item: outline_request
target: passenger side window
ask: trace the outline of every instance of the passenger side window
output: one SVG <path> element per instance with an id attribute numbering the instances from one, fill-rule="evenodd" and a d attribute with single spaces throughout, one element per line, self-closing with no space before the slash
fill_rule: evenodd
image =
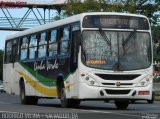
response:
<path id="1" fill-rule="evenodd" d="M 51 57 L 57 55 L 57 41 L 56 43 L 57 39 L 57 30 L 52 30 L 50 34 L 49 45 L 49 51 L 48 49 L 49 53 L 49 57 Z"/>
<path id="2" fill-rule="evenodd" d="M 40 34 L 39 47 L 39 51 L 38 49 L 39 53 L 38 54 L 38 58 L 41 58 L 46 57 L 47 41 L 46 40 L 47 36 L 46 38 L 47 35 L 46 32 L 44 32 Z"/>
<path id="3" fill-rule="evenodd" d="M 62 29 L 61 28 L 62 32 L 60 42 L 60 53 L 61 55 L 65 55 L 70 53 L 70 27 L 66 27 Z"/>
<path id="4" fill-rule="evenodd" d="M 31 35 L 30 39 L 29 48 L 29 59 L 35 59 L 36 55 L 37 47 L 37 40 L 36 35 Z"/>
<path id="5" fill-rule="evenodd" d="M 14 62 L 19 60 L 19 39 L 14 39 L 12 42 L 12 61 L 14 64 Z"/>
<path id="6" fill-rule="evenodd" d="M 23 60 L 27 59 L 27 55 L 28 45 L 28 37 L 24 37 L 23 39 L 22 37 L 21 48 L 21 54 L 20 59 Z"/>

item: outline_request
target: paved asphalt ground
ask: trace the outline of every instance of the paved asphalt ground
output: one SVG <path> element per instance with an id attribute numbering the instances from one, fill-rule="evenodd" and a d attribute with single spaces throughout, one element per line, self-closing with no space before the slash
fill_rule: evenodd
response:
<path id="1" fill-rule="evenodd" d="M 38 103 L 38 105 L 21 105 L 20 102 L 19 96 L 7 95 L 9 94 L 4 93 L 0 93 L 0 119 L 160 119 L 160 102 L 156 101 L 152 104 L 148 104 L 147 101 L 138 101 L 133 104 L 130 104 L 127 110 L 117 110 L 113 102 L 105 103 L 102 101 L 86 101 L 82 102 L 79 108 L 62 108 L 61 109 L 59 100 L 53 99 L 40 99 Z"/>

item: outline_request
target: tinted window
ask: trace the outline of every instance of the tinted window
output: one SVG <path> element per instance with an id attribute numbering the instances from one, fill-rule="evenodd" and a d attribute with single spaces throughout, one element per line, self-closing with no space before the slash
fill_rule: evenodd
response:
<path id="1" fill-rule="evenodd" d="M 70 27 L 66 27 L 60 30 L 62 30 L 62 31 L 60 43 L 60 54 L 63 55 L 69 54 L 70 46 L 70 40 L 69 42 L 70 38 Z"/>
<path id="2" fill-rule="evenodd" d="M 29 48 L 29 59 L 34 59 L 36 57 L 37 45 L 37 40 L 36 35 L 31 35 L 30 39 Z"/>
<path id="3" fill-rule="evenodd" d="M 57 30 L 52 30 L 50 34 L 49 45 L 49 55 L 50 57 L 53 56 L 57 55 L 57 41 L 56 43 L 57 39 Z"/>
<path id="4" fill-rule="evenodd" d="M 41 33 L 39 43 L 39 51 L 38 49 L 39 53 L 38 51 L 38 57 L 41 58 L 45 57 L 46 55 L 47 43 L 46 38 L 46 34 L 47 36 L 46 32 L 42 32 L 44 33 Z"/>
<path id="5" fill-rule="evenodd" d="M 52 30 L 51 33 L 49 43 L 51 43 L 56 42 L 57 34 L 57 30 Z"/>
<path id="6" fill-rule="evenodd" d="M 23 39 L 22 37 L 21 50 L 21 54 L 20 59 L 23 60 L 27 59 L 27 55 L 28 45 L 28 37 L 24 37 Z"/>

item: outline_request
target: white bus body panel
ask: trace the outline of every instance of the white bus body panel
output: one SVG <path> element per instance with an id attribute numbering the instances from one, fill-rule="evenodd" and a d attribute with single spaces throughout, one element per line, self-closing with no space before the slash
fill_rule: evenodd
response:
<path id="1" fill-rule="evenodd" d="M 40 93 L 42 89 L 40 89 L 40 92 L 36 90 L 36 88 L 39 84 L 40 85 L 44 87 L 44 85 L 43 85 L 34 77 L 23 67 L 18 63 L 14 63 L 14 69 L 13 67 L 12 69 L 13 65 L 12 67 L 13 64 L 4 64 L 4 73 L 5 71 L 4 75 L 5 79 L 4 77 L 4 89 L 7 93 L 12 94 L 19 95 L 20 93 L 20 87 L 19 82 L 20 84 L 20 79 L 23 78 L 25 86 L 26 96 L 30 96 L 47 97 L 52 97 L 54 96 L 50 96 Z M 33 80 L 34 81 L 26 81 L 25 76 L 19 74 L 21 73 L 18 72 L 23 72 L 23 74 L 27 76 Z M 47 90 L 46 91 L 42 91 L 42 92 L 46 92 Z M 48 88 L 47 85 L 46 87 Z M 53 86 L 52 88 L 54 88 Z M 32 84 L 34 85 L 31 85 Z"/>
<path id="2" fill-rule="evenodd" d="M 77 97 L 79 99 L 139 99 L 150 100 L 152 95 L 152 88 L 153 80 L 150 81 L 150 84 L 145 87 L 137 87 L 138 84 L 143 78 L 149 76 L 147 75 L 152 75 L 152 67 L 150 67 L 147 69 L 138 70 L 126 71 L 115 71 L 103 70 L 91 68 L 88 67 L 83 64 L 82 64 L 81 60 L 80 60 L 78 65 L 79 69 L 79 86 L 78 92 L 79 90 Z M 122 81 L 117 79 L 118 80 L 106 80 L 102 79 L 94 74 L 105 74 L 122 75 L 126 75 L 139 74 L 141 75 L 132 80 L 126 80 Z M 100 85 L 98 86 L 90 86 L 80 77 L 82 77 L 81 74 L 85 74 L 90 76 L 94 78 Z M 107 89 L 116 90 L 129 90 L 131 91 L 127 94 L 116 95 L 108 94 L 104 91 Z M 100 84 L 105 83 L 114 83 L 118 82 L 118 81 L 122 83 L 133 83 L 133 85 L 131 86 L 127 86 L 117 87 L 116 85 L 114 86 L 105 86 Z M 138 91 L 150 91 L 149 95 L 138 95 Z M 104 94 L 104 96 L 99 95 L 101 90 Z M 82 59 L 81 58 L 81 53 L 79 53 L 79 59 Z M 136 93 L 133 97 L 132 95 L 135 90 L 136 92 Z"/>
<path id="3" fill-rule="evenodd" d="M 3 81 L 4 89 L 7 93 L 12 94 L 14 91 L 14 86 L 13 71 L 13 67 L 12 69 L 13 65 L 14 64 L 10 63 L 8 64 L 3 64 Z"/>

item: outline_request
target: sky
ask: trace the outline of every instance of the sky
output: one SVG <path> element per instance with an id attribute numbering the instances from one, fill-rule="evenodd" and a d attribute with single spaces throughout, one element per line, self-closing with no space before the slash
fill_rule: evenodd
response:
<path id="1" fill-rule="evenodd" d="M 4 48 L 6 36 L 12 34 L 16 32 L 12 31 L 0 31 L 0 50 L 4 50 Z"/>
<path id="2" fill-rule="evenodd" d="M 23 8 L 19 9 L 8 9 L 8 10 L 10 13 L 12 17 L 17 18 L 22 18 L 25 14 L 28 9 L 29 8 L 25 9 L 27 8 Z M 13 34 L 17 32 L 18 31 L 6 31 L 0 30 L 0 50 L 4 50 L 5 40 L 7 35 Z M 53 1 L 57 1 L 55 0 L 11 0 L 14 1 L 35 1 L 33 2 L 37 1 L 41 1 L 39 2 L 45 1 L 46 3 L 46 1 L 50 2 Z M 5 17 L 5 16 L 1 9 L 0 10 L 0 18 Z M 33 15 L 32 11 L 28 17 L 29 18 L 35 18 L 34 13 Z M 54 12 L 52 11 L 51 11 L 51 17 L 53 17 L 55 13 L 55 10 Z M 46 10 L 46 18 L 48 17 L 48 13 L 47 15 L 48 10 Z M 0 2 L 3 1 L 11 1 L 9 0 L 0 0 Z M 41 13 L 43 13 L 43 10 L 40 10 Z M 38 14 L 38 13 L 35 9 L 34 11 Z M 0 25 L 2 24 L 0 20 Z M 40 16 L 39 17 L 40 19 Z"/>
<path id="3" fill-rule="evenodd" d="M 12 31 L 0 30 L 0 50 L 3 50 L 4 48 L 5 40 L 7 35 L 13 34 L 19 31 Z M 28 9 L 24 8 L 22 9 L 9 9 L 9 11 L 12 16 L 13 17 L 18 18 L 22 18 Z M 29 18 L 33 18 L 36 19 L 36 18 L 33 13 L 29 13 L 31 14 L 27 17 Z M 5 17 L 1 9 L 0 10 L 0 18 L 1 20 L 1 17 Z M 55 14 L 53 11 L 51 14 Z M 2 25 L 1 21 L 0 21 L 0 25 Z M 40 10 L 41 13 L 43 10 Z M 48 15 L 47 17 L 48 13 L 46 16 L 47 19 Z M 36 13 L 36 10 L 35 11 Z M 51 16 L 52 18 L 52 15 Z"/>

